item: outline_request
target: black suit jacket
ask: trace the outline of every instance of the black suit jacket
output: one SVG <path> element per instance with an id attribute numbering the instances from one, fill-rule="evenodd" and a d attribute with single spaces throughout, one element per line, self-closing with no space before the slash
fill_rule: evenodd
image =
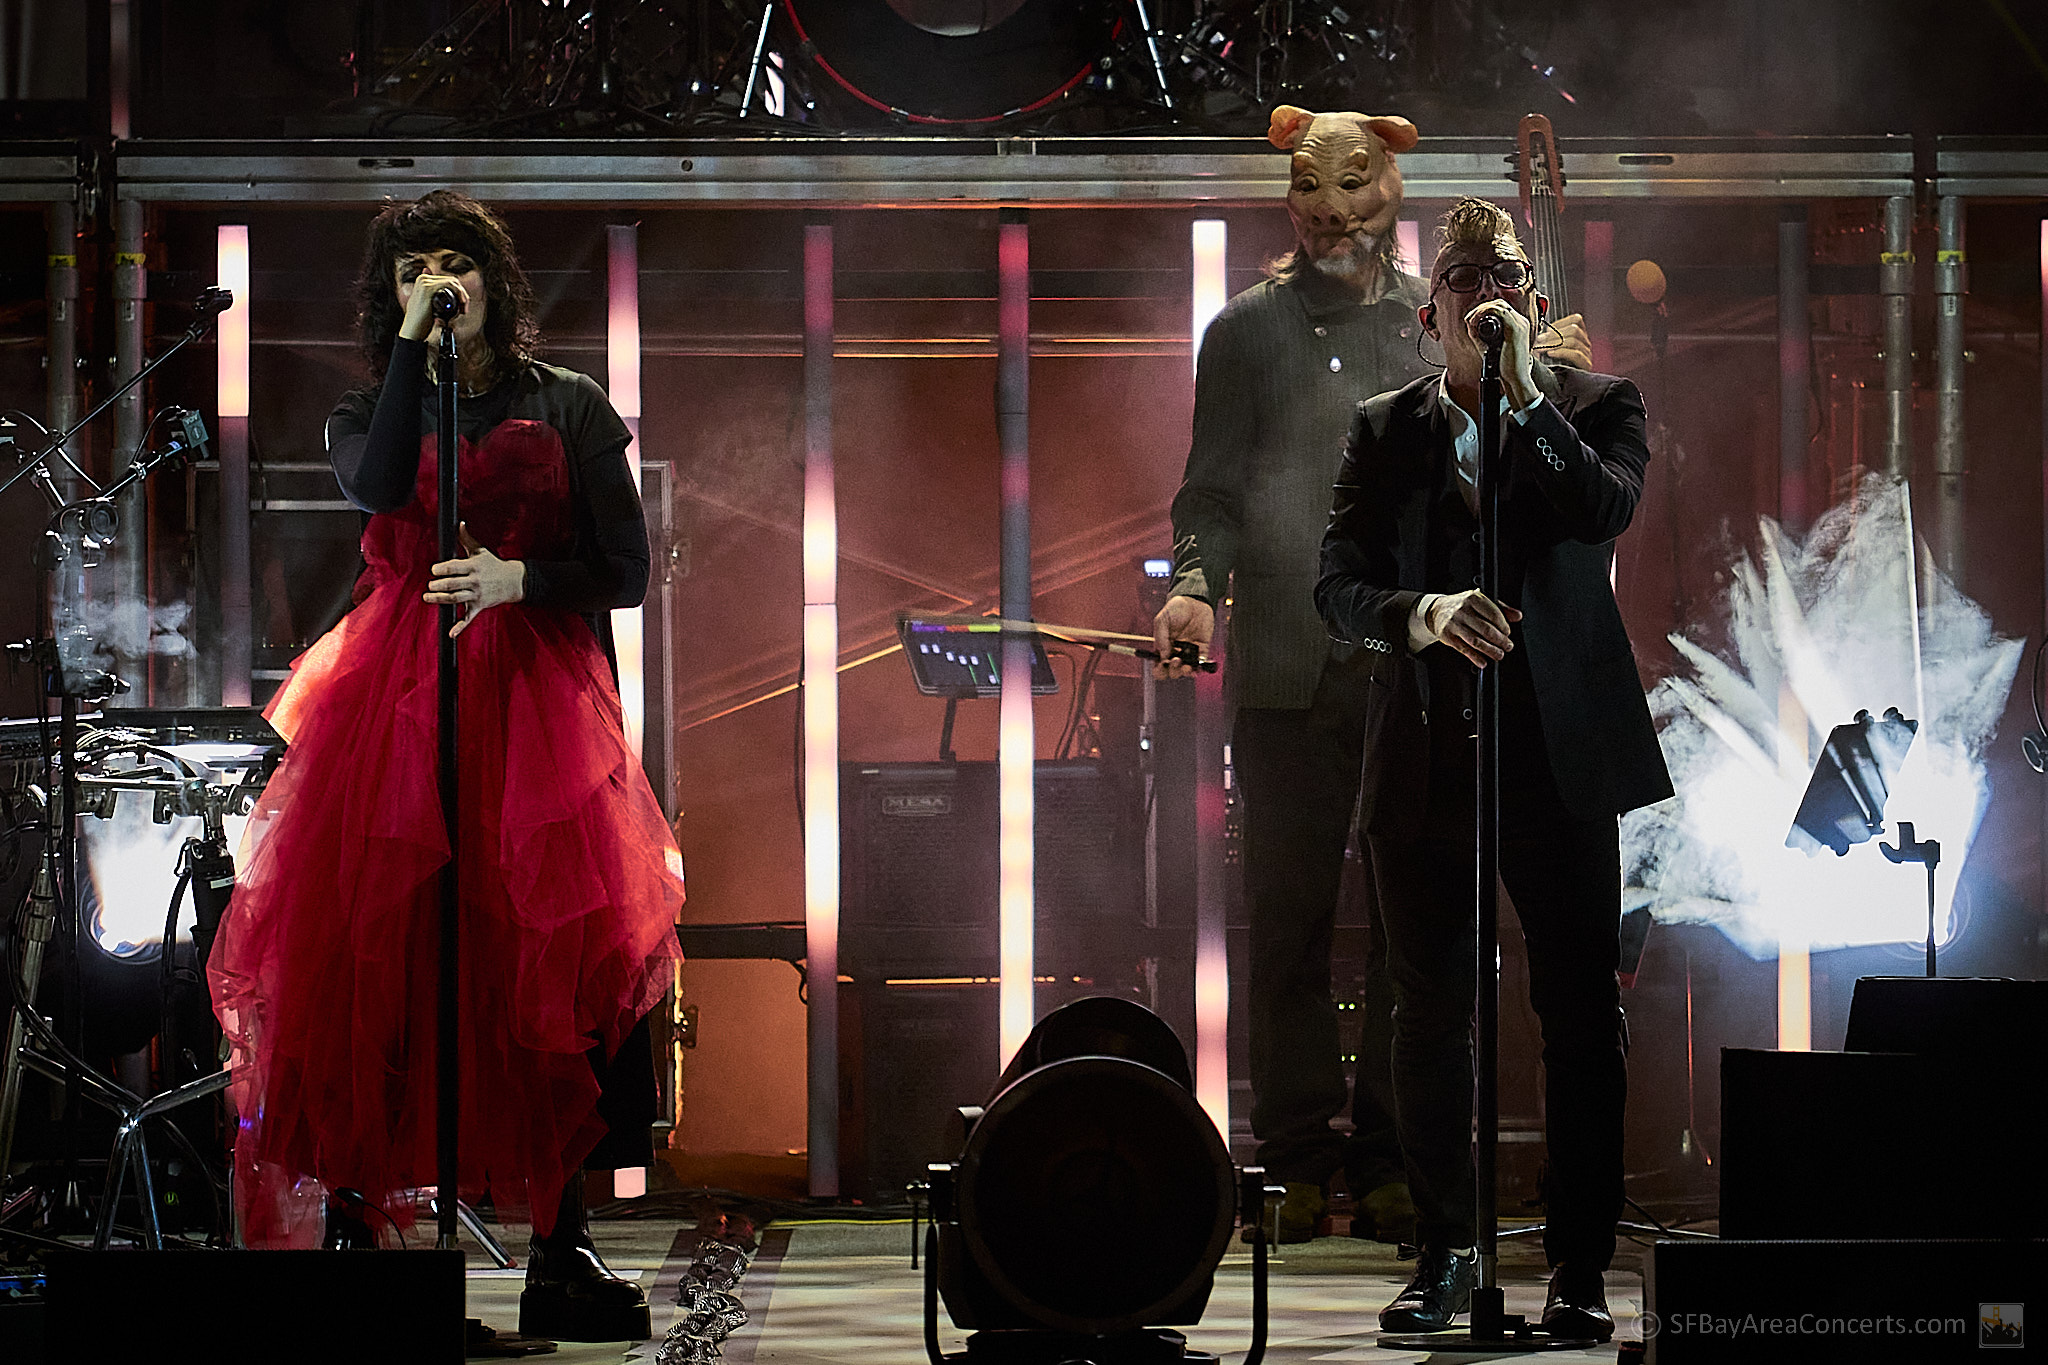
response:
<path id="1" fill-rule="evenodd" d="M 1641 495 L 1648 456 L 1643 400 L 1628 379 L 1557 368 L 1546 376 L 1547 397 L 1524 423 L 1506 417 L 1501 506 L 1501 597 L 1524 613 L 1513 634 L 1526 662 L 1554 781 L 1570 816 L 1586 819 L 1613 815 L 1669 797 L 1672 790 L 1631 648 L 1609 581 L 1613 540 L 1629 525 Z M 1429 581 L 1431 536 L 1441 534 L 1453 439 L 1434 376 L 1358 404 L 1322 548 L 1316 604 L 1333 637 L 1366 645 L 1376 656 L 1366 724 L 1366 772 L 1360 813 L 1367 828 L 1400 834 L 1420 834 L 1430 750 L 1426 720 L 1430 671 L 1445 676 L 1442 644 L 1411 655 L 1406 628 L 1415 603 L 1425 593 L 1459 591 L 1472 585 Z"/>

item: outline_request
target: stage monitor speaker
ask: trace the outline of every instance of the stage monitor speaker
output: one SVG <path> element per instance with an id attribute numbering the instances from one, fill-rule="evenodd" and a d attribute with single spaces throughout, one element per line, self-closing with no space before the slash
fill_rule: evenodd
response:
<path id="1" fill-rule="evenodd" d="M 2020 1069 L 2013 1074 L 2040 1076 L 2048 1067 L 2048 981 L 1991 978 L 1863 977 L 1856 982 L 1846 1032 L 1845 1051 L 1875 1053 L 1904 1053 L 2001 1059 Z"/>
<path id="2" fill-rule="evenodd" d="M 2038 1157 L 2042 1112 L 2040 1060 L 1991 1051 L 1944 1055 L 1840 1052 L 1783 1052 L 1729 1048 L 1722 1053 L 1721 1233 L 1732 1238 L 2017 1237 L 2048 1230 L 2048 1184 Z"/>
<path id="3" fill-rule="evenodd" d="M 842 1015 L 842 1188 L 871 1200 L 901 1201 L 906 1183 L 923 1178 L 925 1165 L 957 1153 L 963 1135 L 958 1107 L 981 1102 L 998 1072 L 998 782 L 993 762 L 843 764 L 840 968 L 853 1004 Z M 1039 762 L 1036 773 L 1034 887 L 1038 974 L 1038 1013 L 1081 995 L 1108 994 L 1136 998 L 1140 959 L 1156 949 L 1143 922 L 1143 840 L 1138 797 L 1101 763 Z"/>
<path id="4" fill-rule="evenodd" d="M 1936 1365 L 1940 1362 L 2000 1360 L 1983 1349 L 2024 1349 L 2027 1300 L 2041 1313 L 2041 1287 L 2048 1282 L 2048 1240 L 1988 1240 L 1750 1241 L 1686 1240 L 1656 1242 L 1646 1262 L 1643 1331 L 1649 1365 L 1761 1365 L 1841 1361 Z"/>
<path id="5" fill-rule="evenodd" d="M 465 1278 L 462 1252 L 426 1251 L 63 1251 L 47 1255 L 46 1357 L 49 1363 L 142 1353 L 163 1361 L 284 1360 L 350 1365 L 373 1360 L 461 1364 L 465 1354 Z"/>

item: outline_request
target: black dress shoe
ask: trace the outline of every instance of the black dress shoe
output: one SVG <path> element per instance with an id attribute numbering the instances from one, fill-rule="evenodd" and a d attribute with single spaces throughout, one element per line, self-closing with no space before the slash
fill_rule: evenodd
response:
<path id="1" fill-rule="evenodd" d="M 1426 1245 L 1420 1251 L 1416 1271 L 1408 1287 L 1379 1314 L 1381 1329 L 1391 1332 L 1433 1332 L 1450 1328 L 1454 1315 L 1468 1309 L 1476 1278 L 1477 1258 L 1473 1251 L 1459 1256 L 1446 1249 Z"/>
<path id="2" fill-rule="evenodd" d="M 1553 1269 L 1541 1322 L 1543 1329 L 1553 1337 L 1607 1341 L 1614 1335 L 1614 1321 L 1605 1301 L 1603 1276 L 1599 1271 L 1562 1264 Z"/>

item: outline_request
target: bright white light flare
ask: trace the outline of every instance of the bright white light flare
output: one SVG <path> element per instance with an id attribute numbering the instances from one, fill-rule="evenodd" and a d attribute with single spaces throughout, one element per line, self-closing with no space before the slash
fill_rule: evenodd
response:
<path id="1" fill-rule="evenodd" d="M 1805 785 L 1807 736 L 1781 733 L 1780 684 L 1796 698 L 1817 737 L 1866 708 L 1876 715 L 1892 705 L 1921 723 L 1917 738 L 1890 790 L 1884 842 L 1894 842 L 1900 820 L 1943 845 L 1936 883 L 1936 941 L 1954 936 L 1951 900 L 1990 795 L 1983 754 L 1996 729 L 2024 644 L 1994 635 L 1988 616 L 1917 555 L 1907 488 L 1872 475 L 1849 501 L 1824 514 L 1803 542 L 1792 542 L 1774 521 L 1763 519 L 1761 565 L 1746 556 L 1735 567 L 1725 601 L 1727 646 L 1718 655 L 1677 634 L 1670 637 L 1694 673 L 1661 681 L 1650 696 L 1678 796 L 1624 817 L 1622 835 L 1629 905 L 1649 905 L 1659 921 L 1713 923 L 1754 958 L 1775 958 L 1780 942 L 1811 949 L 1923 941 L 1926 931 L 1926 877 L 1921 866 L 1889 864 L 1873 839 L 1840 858 L 1788 849 L 1784 842 Z"/>

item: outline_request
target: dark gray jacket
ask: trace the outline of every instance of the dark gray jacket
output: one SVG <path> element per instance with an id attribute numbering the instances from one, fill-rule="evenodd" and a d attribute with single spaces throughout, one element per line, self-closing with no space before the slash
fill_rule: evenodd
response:
<path id="1" fill-rule="evenodd" d="M 1198 359 L 1192 443 L 1182 486 L 1172 504 L 1174 556 L 1172 592 L 1220 604 L 1233 598 L 1225 659 L 1234 699 L 1241 706 L 1302 710 L 1311 704 L 1326 657 L 1351 650 L 1333 644 L 1315 608 L 1319 550 L 1350 421 L 1360 401 L 1434 371 L 1418 354 L 1415 310 L 1428 296 L 1424 280 L 1396 274 L 1379 300 L 1360 304 L 1307 268 L 1291 281 L 1264 281 L 1232 298 L 1206 331 Z"/>

